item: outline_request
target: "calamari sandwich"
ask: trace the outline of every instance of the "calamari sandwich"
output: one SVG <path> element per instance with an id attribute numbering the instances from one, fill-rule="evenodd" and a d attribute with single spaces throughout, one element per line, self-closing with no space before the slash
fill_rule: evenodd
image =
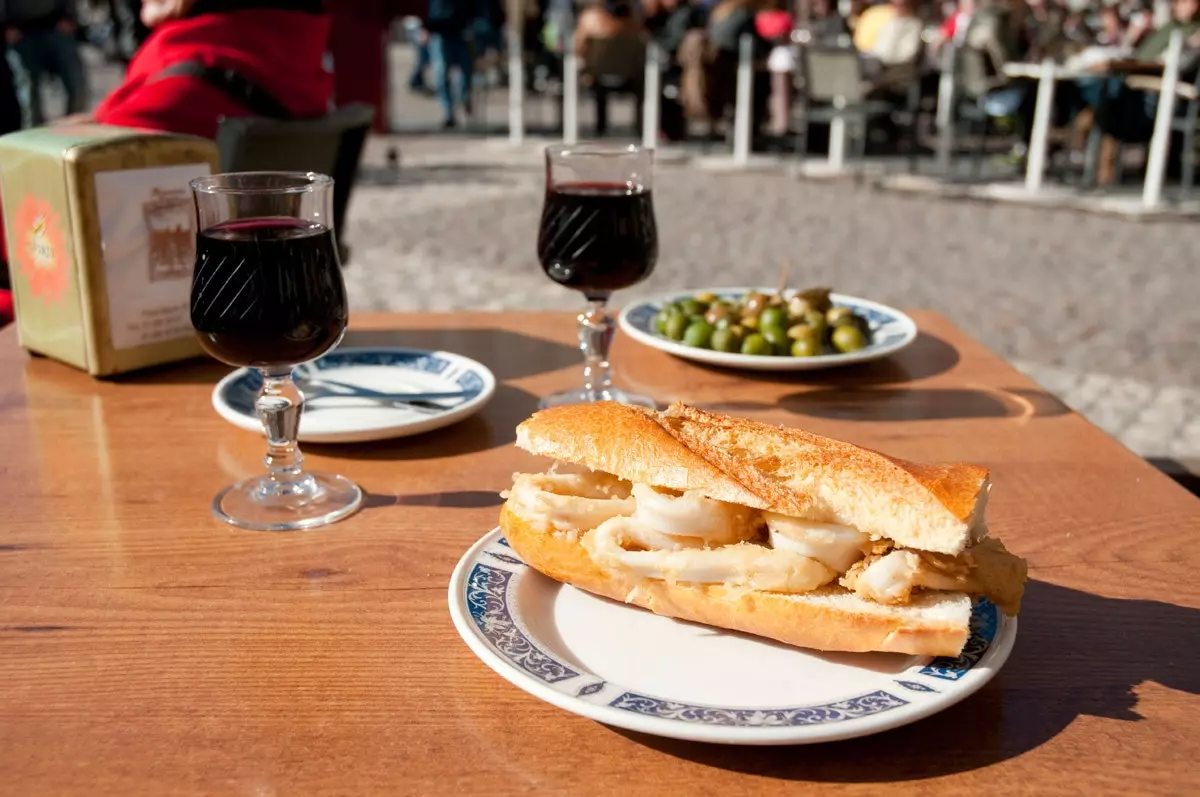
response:
<path id="1" fill-rule="evenodd" d="M 678 404 L 661 413 L 607 402 L 555 408 L 536 413 L 517 428 L 517 446 L 558 461 L 546 473 L 515 475 L 499 520 L 510 545 L 529 566 L 560 582 L 663 615 L 826 651 L 879 651 L 954 656 L 965 645 L 973 598 L 986 596 L 1010 616 L 1019 612 L 1027 565 L 989 534 L 983 517 L 990 483 L 986 468 L 965 464 L 921 465 L 799 430 L 718 415 Z M 559 462 L 582 467 L 576 472 L 559 472 Z"/>

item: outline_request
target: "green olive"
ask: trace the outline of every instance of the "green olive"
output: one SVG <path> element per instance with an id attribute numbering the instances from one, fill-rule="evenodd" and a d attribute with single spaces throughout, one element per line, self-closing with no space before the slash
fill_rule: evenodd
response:
<path id="1" fill-rule="evenodd" d="M 729 305 L 723 302 L 714 302 L 709 307 L 704 317 L 707 322 L 714 325 L 727 318 L 733 313 Z"/>
<path id="2" fill-rule="evenodd" d="M 683 338 L 683 344 L 698 348 L 708 348 L 714 331 L 714 327 L 702 319 L 694 321 L 687 326 Z"/>
<path id="3" fill-rule="evenodd" d="M 800 292 L 799 297 L 804 299 L 809 304 L 811 308 L 823 313 L 829 309 L 831 305 L 831 301 L 830 297 L 831 289 L 827 288 L 813 288 Z"/>
<path id="4" fill-rule="evenodd" d="M 741 346 L 741 353 L 749 355 L 771 355 L 773 352 L 773 348 L 763 335 L 755 333 L 746 337 Z"/>
<path id="5" fill-rule="evenodd" d="M 678 310 L 672 311 L 665 308 L 659 312 L 655 318 L 655 329 L 661 334 L 666 334 L 666 330 L 667 324 L 671 318 L 679 314 Z"/>
<path id="6" fill-rule="evenodd" d="M 685 299 L 678 303 L 684 314 L 691 316 L 694 315 L 702 315 L 706 312 L 708 308 L 707 304 L 694 299 Z"/>
<path id="7" fill-rule="evenodd" d="M 816 356 L 821 354 L 821 347 L 818 339 L 811 337 L 802 337 L 791 342 L 790 352 L 793 357 L 807 357 Z"/>
<path id="8" fill-rule="evenodd" d="M 787 306 L 789 315 L 793 317 L 803 317 L 807 311 L 814 309 L 812 306 L 803 296 L 795 295 L 789 301 Z"/>
<path id="9" fill-rule="evenodd" d="M 847 307 L 833 307 L 826 312 L 825 317 L 827 323 L 832 326 L 836 326 L 847 323 L 854 323 L 856 317 L 853 311 Z"/>
<path id="10" fill-rule="evenodd" d="M 705 304 L 711 304 L 718 300 L 716 294 L 709 292 L 702 292 L 696 294 L 694 298 L 695 300 Z"/>
<path id="11" fill-rule="evenodd" d="M 759 325 L 757 316 L 746 316 L 744 314 L 740 320 L 740 324 L 744 327 L 750 330 L 757 330 Z"/>
<path id="12" fill-rule="evenodd" d="M 768 306 L 762 310 L 758 317 L 760 329 L 770 326 L 775 326 L 787 329 L 787 313 L 782 307 L 774 306 Z"/>
<path id="13" fill-rule="evenodd" d="M 798 323 L 791 326 L 787 330 L 787 336 L 793 340 L 807 337 L 814 334 L 813 328 L 804 323 Z"/>
<path id="14" fill-rule="evenodd" d="M 832 334 L 832 344 L 839 352 L 847 353 L 863 349 L 867 344 L 866 337 L 858 327 L 853 325 L 842 325 L 834 328 Z"/>
<path id="15" fill-rule="evenodd" d="M 738 328 L 733 326 L 728 326 L 721 328 L 717 328 L 712 334 L 710 343 L 713 350 L 723 352 L 735 353 L 739 351 L 742 345 L 743 340 L 743 336 L 737 332 Z"/>
<path id="16" fill-rule="evenodd" d="M 743 302 L 742 311 L 743 316 L 757 317 L 767 305 L 767 297 L 763 294 L 755 291 L 747 294 Z"/>
<path id="17" fill-rule="evenodd" d="M 677 341 L 682 340 L 689 325 L 689 320 L 683 313 L 674 313 L 666 321 L 663 333 L 669 338 Z"/>
<path id="18" fill-rule="evenodd" d="M 786 329 L 780 325 L 766 325 L 760 323 L 760 333 L 771 345 L 777 349 L 781 348 L 786 351 L 790 344 Z"/>

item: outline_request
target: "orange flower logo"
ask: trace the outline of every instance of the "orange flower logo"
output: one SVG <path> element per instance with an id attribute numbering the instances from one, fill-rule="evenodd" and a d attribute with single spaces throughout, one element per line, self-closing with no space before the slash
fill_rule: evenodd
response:
<path id="1" fill-rule="evenodd" d="M 12 249 L 21 271 L 29 282 L 32 295 L 47 303 L 60 300 L 67 286 L 66 246 L 58 216 L 46 200 L 30 195 L 24 198 L 15 215 L 14 231 L 16 239 L 13 243 Z"/>

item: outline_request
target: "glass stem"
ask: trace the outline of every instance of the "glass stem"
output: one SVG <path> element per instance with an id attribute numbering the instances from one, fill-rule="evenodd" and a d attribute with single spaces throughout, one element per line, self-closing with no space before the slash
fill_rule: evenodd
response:
<path id="1" fill-rule="evenodd" d="M 615 328 L 614 320 L 606 313 L 607 297 L 589 298 L 589 308 L 577 317 L 580 348 L 585 360 L 583 372 L 584 389 L 590 400 L 594 401 L 603 398 L 602 394 L 608 391 L 611 385 L 611 370 L 608 355 Z"/>
<path id="2" fill-rule="evenodd" d="M 305 492 L 305 478 L 302 467 L 303 457 L 297 444 L 298 429 L 303 407 L 303 396 L 292 380 L 290 369 L 276 370 L 262 370 L 263 387 L 256 401 L 256 411 L 264 427 L 268 441 L 268 451 L 264 461 L 268 470 L 269 491 L 276 494 Z"/>

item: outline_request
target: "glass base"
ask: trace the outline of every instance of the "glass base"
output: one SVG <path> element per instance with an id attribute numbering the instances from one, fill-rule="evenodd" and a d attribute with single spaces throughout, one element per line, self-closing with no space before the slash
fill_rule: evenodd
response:
<path id="1" fill-rule="evenodd" d="M 221 520 L 232 525 L 249 529 L 273 531 L 286 531 L 308 529 L 332 523 L 350 515 L 362 505 L 363 495 L 359 487 L 343 476 L 318 473 L 306 473 L 297 483 L 281 484 L 265 476 L 244 480 L 225 489 L 213 499 L 213 512 Z"/>
<path id="2" fill-rule="evenodd" d="M 619 403 L 657 409 L 657 404 L 652 398 L 643 395 L 628 393 L 617 388 L 611 387 L 605 390 L 591 391 L 581 388 L 553 394 L 542 398 L 539 402 L 539 410 L 557 406 L 587 403 L 599 401 L 613 401 Z"/>

